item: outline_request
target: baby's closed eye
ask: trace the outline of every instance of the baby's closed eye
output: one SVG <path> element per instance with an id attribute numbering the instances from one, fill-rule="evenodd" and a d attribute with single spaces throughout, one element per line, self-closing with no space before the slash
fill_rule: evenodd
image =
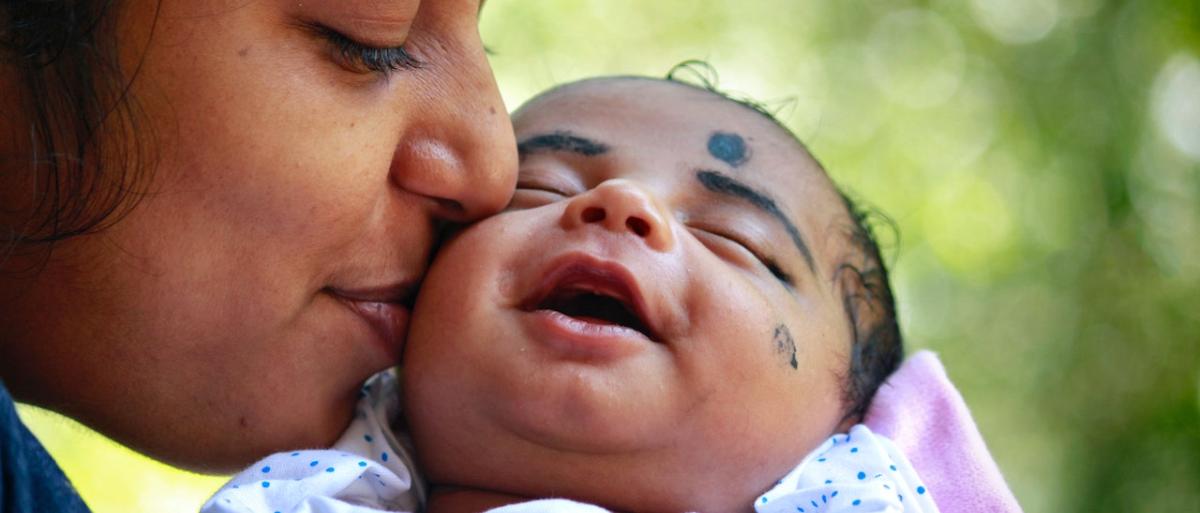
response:
<path id="1" fill-rule="evenodd" d="M 719 255 L 725 257 L 743 261 L 749 260 L 755 262 L 758 268 L 768 272 L 779 281 L 789 287 L 794 285 L 791 276 L 784 271 L 773 258 L 767 256 L 753 244 L 748 242 L 746 237 L 735 234 L 730 230 L 706 225 L 689 225 L 689 230 L 703 243 Z"/>

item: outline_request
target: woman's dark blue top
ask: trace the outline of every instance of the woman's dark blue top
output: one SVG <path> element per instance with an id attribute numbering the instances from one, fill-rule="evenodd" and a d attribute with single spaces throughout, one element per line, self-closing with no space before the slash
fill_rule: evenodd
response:
<path id="1" fill-rule="evenodd" d="M 0 513 L 63 513 L 90 512 L 62 471 L 44 448 L 19 419 L 13 402 L 6 388 L 0 382 Z"/>

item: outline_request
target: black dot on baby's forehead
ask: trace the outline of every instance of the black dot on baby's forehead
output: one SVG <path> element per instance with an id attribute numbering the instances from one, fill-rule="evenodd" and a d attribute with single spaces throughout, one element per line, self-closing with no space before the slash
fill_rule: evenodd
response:
<path id="1" fill-rule="evenodd" d="M 740 166 L 748 160 L 748 150 L 744 140 L 740 135 L 733 133 L 716 131 L 712 134 L 708 140 L 707 149 L 712 156 L 734 167 Z"/>

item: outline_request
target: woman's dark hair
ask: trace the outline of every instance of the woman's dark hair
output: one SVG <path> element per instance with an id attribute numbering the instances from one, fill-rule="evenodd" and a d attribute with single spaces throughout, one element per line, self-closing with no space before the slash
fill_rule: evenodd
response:
<path id="1" fill-rule="evenodd" d="M 14 137 L 29 138 L 24 143 L 0 141 L 0 171 L 6 184 L 19 184 L 31 205 L 0 205 L 4 215 L 17 218 L 7 226 L 0 225 L 0 263 L 13 248 L 51 248 L 55 242 L 98 231 L 112 224 L 132 207 L 154 161 L 146 152 L 154 147 L 138 131 L 138 108 L 127 92 L 136 70 L 125 77 L 120 68 L 117 44 L 112 26 L 118 7 L 116 0 L 0 0 L 0 73 L 9 74 L 7 83 L 17 90 L 3 92 L 10 96 L 4 107 L 17 106 L 17 113 L 0 113 L 0 123 L 7 124 Z M 10 144 L 30 149 L 12 151 Z"/>
<path id="2" fill-rule="evenodd" d="M 837 188 L 850 222 L 843 230 L 854 251 L 847 260 L 839 263 L 834 278 L 841 288 L 843 308 L 851 329 L 851 347 L 848 373 L 844 378 L 843 400 L 846 406 L 845 419 L 860 419 L 865 413 L 877 390 L 903 359 L 903 344 L 896 313 L 895 301 L 888 274 L 874 231 L 876 225 L 881 224 L 898 234 L 895 224 L 885 215 L 875 210 L 863 208 L 838 186 Z M 715 70 L 707 62 L 692 60 L 677 64 L 667 73 L 666 80 L 702 89 L 754 110 L 771 121 L 795 139 L 820 168 L 825 169 L 789 128 L 778 120 L 774 112 L 762 103 L 720 90 Z"/>

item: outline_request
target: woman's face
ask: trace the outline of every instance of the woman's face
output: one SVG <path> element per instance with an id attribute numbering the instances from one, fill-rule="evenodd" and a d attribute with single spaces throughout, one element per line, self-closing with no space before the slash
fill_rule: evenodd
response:
<path id="1" fill-rule="evenodd" d="M 0 282 L 0 372 L 19 398 L 65 412 L 154 457 L 193 468 L 227 469 L 274 450 L 331 443 L 348 421 L 358 387 L 367 376 L 394 364 L 404 342 L 412 290 L 425 271 L 439 223 L 475 219 L 503 208 L 512 193 L 516 164 L 514 136 L 483 52 L 476 25 L 480 0 L 278 0 L 201 2 L 134 0 L 122 4 L 117 23 L 119 49 L 141 113 L 137 132 L 158 152 L 152 190 L 129 215 L 104 232 L 63 243 L 42 272 L 19 283 Z"/>

